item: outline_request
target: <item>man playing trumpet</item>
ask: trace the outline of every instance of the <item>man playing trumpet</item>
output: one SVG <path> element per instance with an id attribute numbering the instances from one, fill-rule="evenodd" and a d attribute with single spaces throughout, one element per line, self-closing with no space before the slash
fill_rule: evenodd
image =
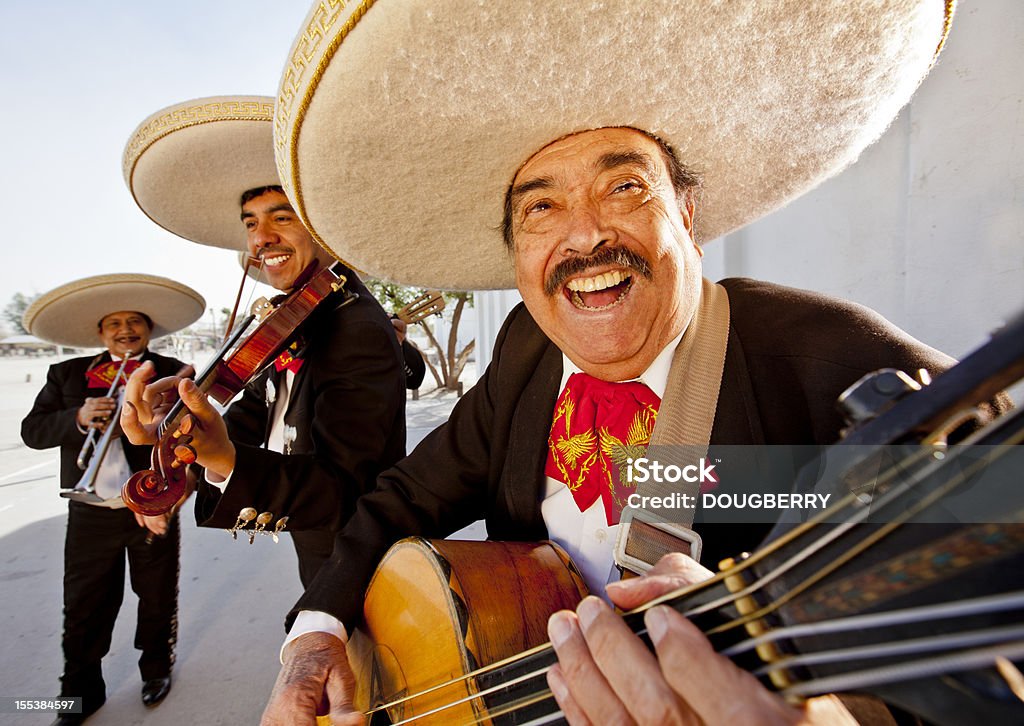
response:
<path id="1" fill-rule="evenodd" d="M 24 325 L 33 335 L 61 345 L 86 348 L 102 345 L 105 351 L 52 364 L 45 384 L 22 423 L 22 438 L 30 448 L 61 447 L 60 484 L 70 501 L 65 546 L 62 696 L 82 696 L 82 714 L 60 714 L 56 724 L 80 724 L 106 701 L 100 660 L 109 650 L 114 623 L 123 597 L 125 552 L 129 563 L 132 588 L 139 598 L 135 646 L 143 652 L 138 663 L 143 681 L 142 700 L 149 707 L 161 702 L 170 690 L 176 631 L 179 537 L 178 518 L 171 513 L 153 518 L 133 514 L 120 498 L 121 487 L 131 473 L 149 467 L 151 447 L 131 445 L 116 429 L 108 433 L 113 437 L 108 446 L 84 446 L 91 428 L 103 434 L 117 413 L 117 378 L 122 381 L 143 361 L 152 361 L 160 375 L 173 375 L 184 366 L 180 361 L 148 351 L 150 339 L 175 332 L 197 320 L 205 310 L 205 299 L 189 287 L 162 277 L 133 274 L 101 275 L 66 284 L 40 297 L 25 313 Z M 85 475 L 78 465 L 79 458 L 87 465 Z"/>

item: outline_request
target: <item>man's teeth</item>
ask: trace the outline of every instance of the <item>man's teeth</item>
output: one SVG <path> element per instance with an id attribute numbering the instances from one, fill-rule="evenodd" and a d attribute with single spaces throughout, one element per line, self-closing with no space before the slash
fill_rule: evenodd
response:
<path id="1" fill-rule="evenodd" d="M 264 263 L 266 266 L 271 267 L 279 266 L 287 261 L 291 258 L 291 255 L 284 255 L 278 256 L 265 258 Z"/>
<path id="2" fill-rule="evenodd" d="M 570 280 L 567 284 L 568 289 L 574 292 L 592 292 L 601 290 L 612 287 L 619 284 L 629 276 L 623 271 L 613 271 L 594 276 L 589 278 L 581 278 Z"/>

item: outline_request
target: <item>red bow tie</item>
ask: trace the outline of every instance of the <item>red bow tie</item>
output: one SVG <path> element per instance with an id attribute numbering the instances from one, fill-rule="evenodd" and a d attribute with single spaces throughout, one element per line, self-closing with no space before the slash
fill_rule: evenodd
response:
<path id="1" fill-rule="evenodd" d="M 120 368 L 122 361 L 109 360 L 86 371 L 85 375 L 87 383 L 87 388 L 100 388 L 109 389 Z M 131 374 L 141 363 L 139 359 L 129 359 L 125 366 L 122 378 L 120 382 L 123 385 Z"/>
<path id="2" fill-rule="evenodd" d="M 280 372 L 286 369 L 291 370 L 294 374 L 298 373 L 304 363 L 303 359 L 294 357 L 290 350 L 285 350 L 275 359 L 274 363 L 276 371 Z"/>
<path id="3" fill-rule="evenodd" d="M 600 495 L 603 501 L 608 525 L 618 523 L 621 511 L 631 493 L 635 492 L 636 484 L 628 482 L 626 476 L 627 460 L 644 456 L 655 422 L 661 399 L 644 384 L 637 382 L 615 383 L 605 382 L 583 373 L 571 374 L 556 404 L 549 440 L 549 453 L 545 470 L 547 476 L 563 482 L 568 486 L 580 511 L 586 511 Z"/>

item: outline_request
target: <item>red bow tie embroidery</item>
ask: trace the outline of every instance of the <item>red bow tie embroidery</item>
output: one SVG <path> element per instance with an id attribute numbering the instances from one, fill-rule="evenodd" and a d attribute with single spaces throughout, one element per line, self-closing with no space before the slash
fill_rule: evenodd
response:
<path id="1" fill-rule="evenodd" d="M 111 360 L 98 365 L 86 371 L 85 375 L 87 383 L 87 388 L 98 388 L 109 389 L 121 365 L 121 361 Z M 125 366 L 123 375 L 120 383 L 123 385 L 134 370 L 141 364 L 139 360 L 135 359 L 130 359 Z"/>
<path id="2" fill-rule="evenodd" d="M 545 469 L 546 475 L 563 482 L 568 486 L 581 512 L 589 508 L 599 496 L 603 500 L 608 525 L 616 524 L 629 495 L 635 491 L 636 484 L 627 481 L 627 460 L 642 457 L 649 443 L 660 404 L 660 398 L 644 384 L 637 382 L 609 383 L 578 372 L 570 376 L 564 389 L 556 404 L 549 440 L 549 453 Z"/>
<path id="3" fill-rule="evenodd" d="M 276 371 L 280 372 L 286 369 L 291 370 L 294 374 L 298 373 L 304 363 L 304 359 L 295 357 L 290 350 L 285 350 L 275 359 L 274 363 Z"/>

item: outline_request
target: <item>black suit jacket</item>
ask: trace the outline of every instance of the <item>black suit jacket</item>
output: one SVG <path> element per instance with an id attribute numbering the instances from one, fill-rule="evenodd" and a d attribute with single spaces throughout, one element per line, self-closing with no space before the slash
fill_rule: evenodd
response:
<path id="1" fill-rule="evenodd" d="M 31 448 L 42 449 L 60 446 L 60 484 L 63 489 L 75 486 L 83 474 L 77 465 L 77 458 L 86 437 L 78 428 L 76 422 L 78 409 L 83 405 L 86 397 L 104 397 L 108 389 L 87 388 L 86 370 L 111 360 L 109 351 L 99 355 L 75 358 L 50 366 L 45 385 L 37 396 L 31 410 L 22 422 L 21 432 L 23 441 Z M 124 435 L 117 438 L 123 448 L 132 472 L 150 468 L 151 447 L 147 445 L 137 446 L 130 443 Z M 142 357 L 142 361 L 153 361 L 158 378 L 177 374 L 184 364 L 175 359 L 147 351 Z"/>
<path id="2" fill-rule="evenodd" d="M 278 392 L 286 375 L 269 366 L 226 411 L 225 420 L 237 452 L 235 469 L 224 493 L 200 479 L 195 513 L 200 526 L 232 527 L 243 507 L 272 512 L 275 521 L 287 515 L 291 531 L 294 508 L 325 512 L 335 527 L 351 513 L 354 500 L 375 482 L 378 473 L 405 455 L 405 388 L 402 357 L 392 326 L 385 312 L 353 272 L 342 269 L 348 281 L 345 289 L 359 295 L 357 301 L 339 308 L 344 296 L 340 291 L 324 299 L 300 331 L 302 366 L 295 375 L 285 419 L 294 436 L 287 454 L 262 449 L 269 433 L 273 408 L 268 401 L 268 385 Z M 303 529 L 324 528 L 321 524 Z"/>
<path id="3" fill-rule="evenodd" d="M 333 558 L 325 564 L 288 619 L 301 609 L 327 611 L 351 628 L 361 616 L 362 594 L 382 554 L 398 538 L 415 535 L 441 538 L 484 516 L 491 540 L 535 540 L 547 537 L 540 510 L 548 436 L 562 372 L 562 353 L 548 340 L 522 305 L 510 313 L 497 339 L 493 360 L 479 382 L 460 401 L 447 422 L 429 435 L 411 455 L 380 476 L 377 488 L 359 500 L 355 513 L 337 536 Z M 723 280 L 730 297 L 731 325 L 721 388 L 711 444 L 827 444 L 836 440 L 843 422 L 834 405 L 839 394 L 866 373 L 887 366 L 913 371 L 924 367 L 936 375 L 954 361 L 915 340 L 865 307 L 817 294 L 744 279 Z M 715 525 L 713 532 L 703 532 L 705 561 L 714 565 L 718 556 L 755 548 L 767 531 L 767 526 Z M 317 521 L 317 511 L 294 512 L 299 526 Z"/>

